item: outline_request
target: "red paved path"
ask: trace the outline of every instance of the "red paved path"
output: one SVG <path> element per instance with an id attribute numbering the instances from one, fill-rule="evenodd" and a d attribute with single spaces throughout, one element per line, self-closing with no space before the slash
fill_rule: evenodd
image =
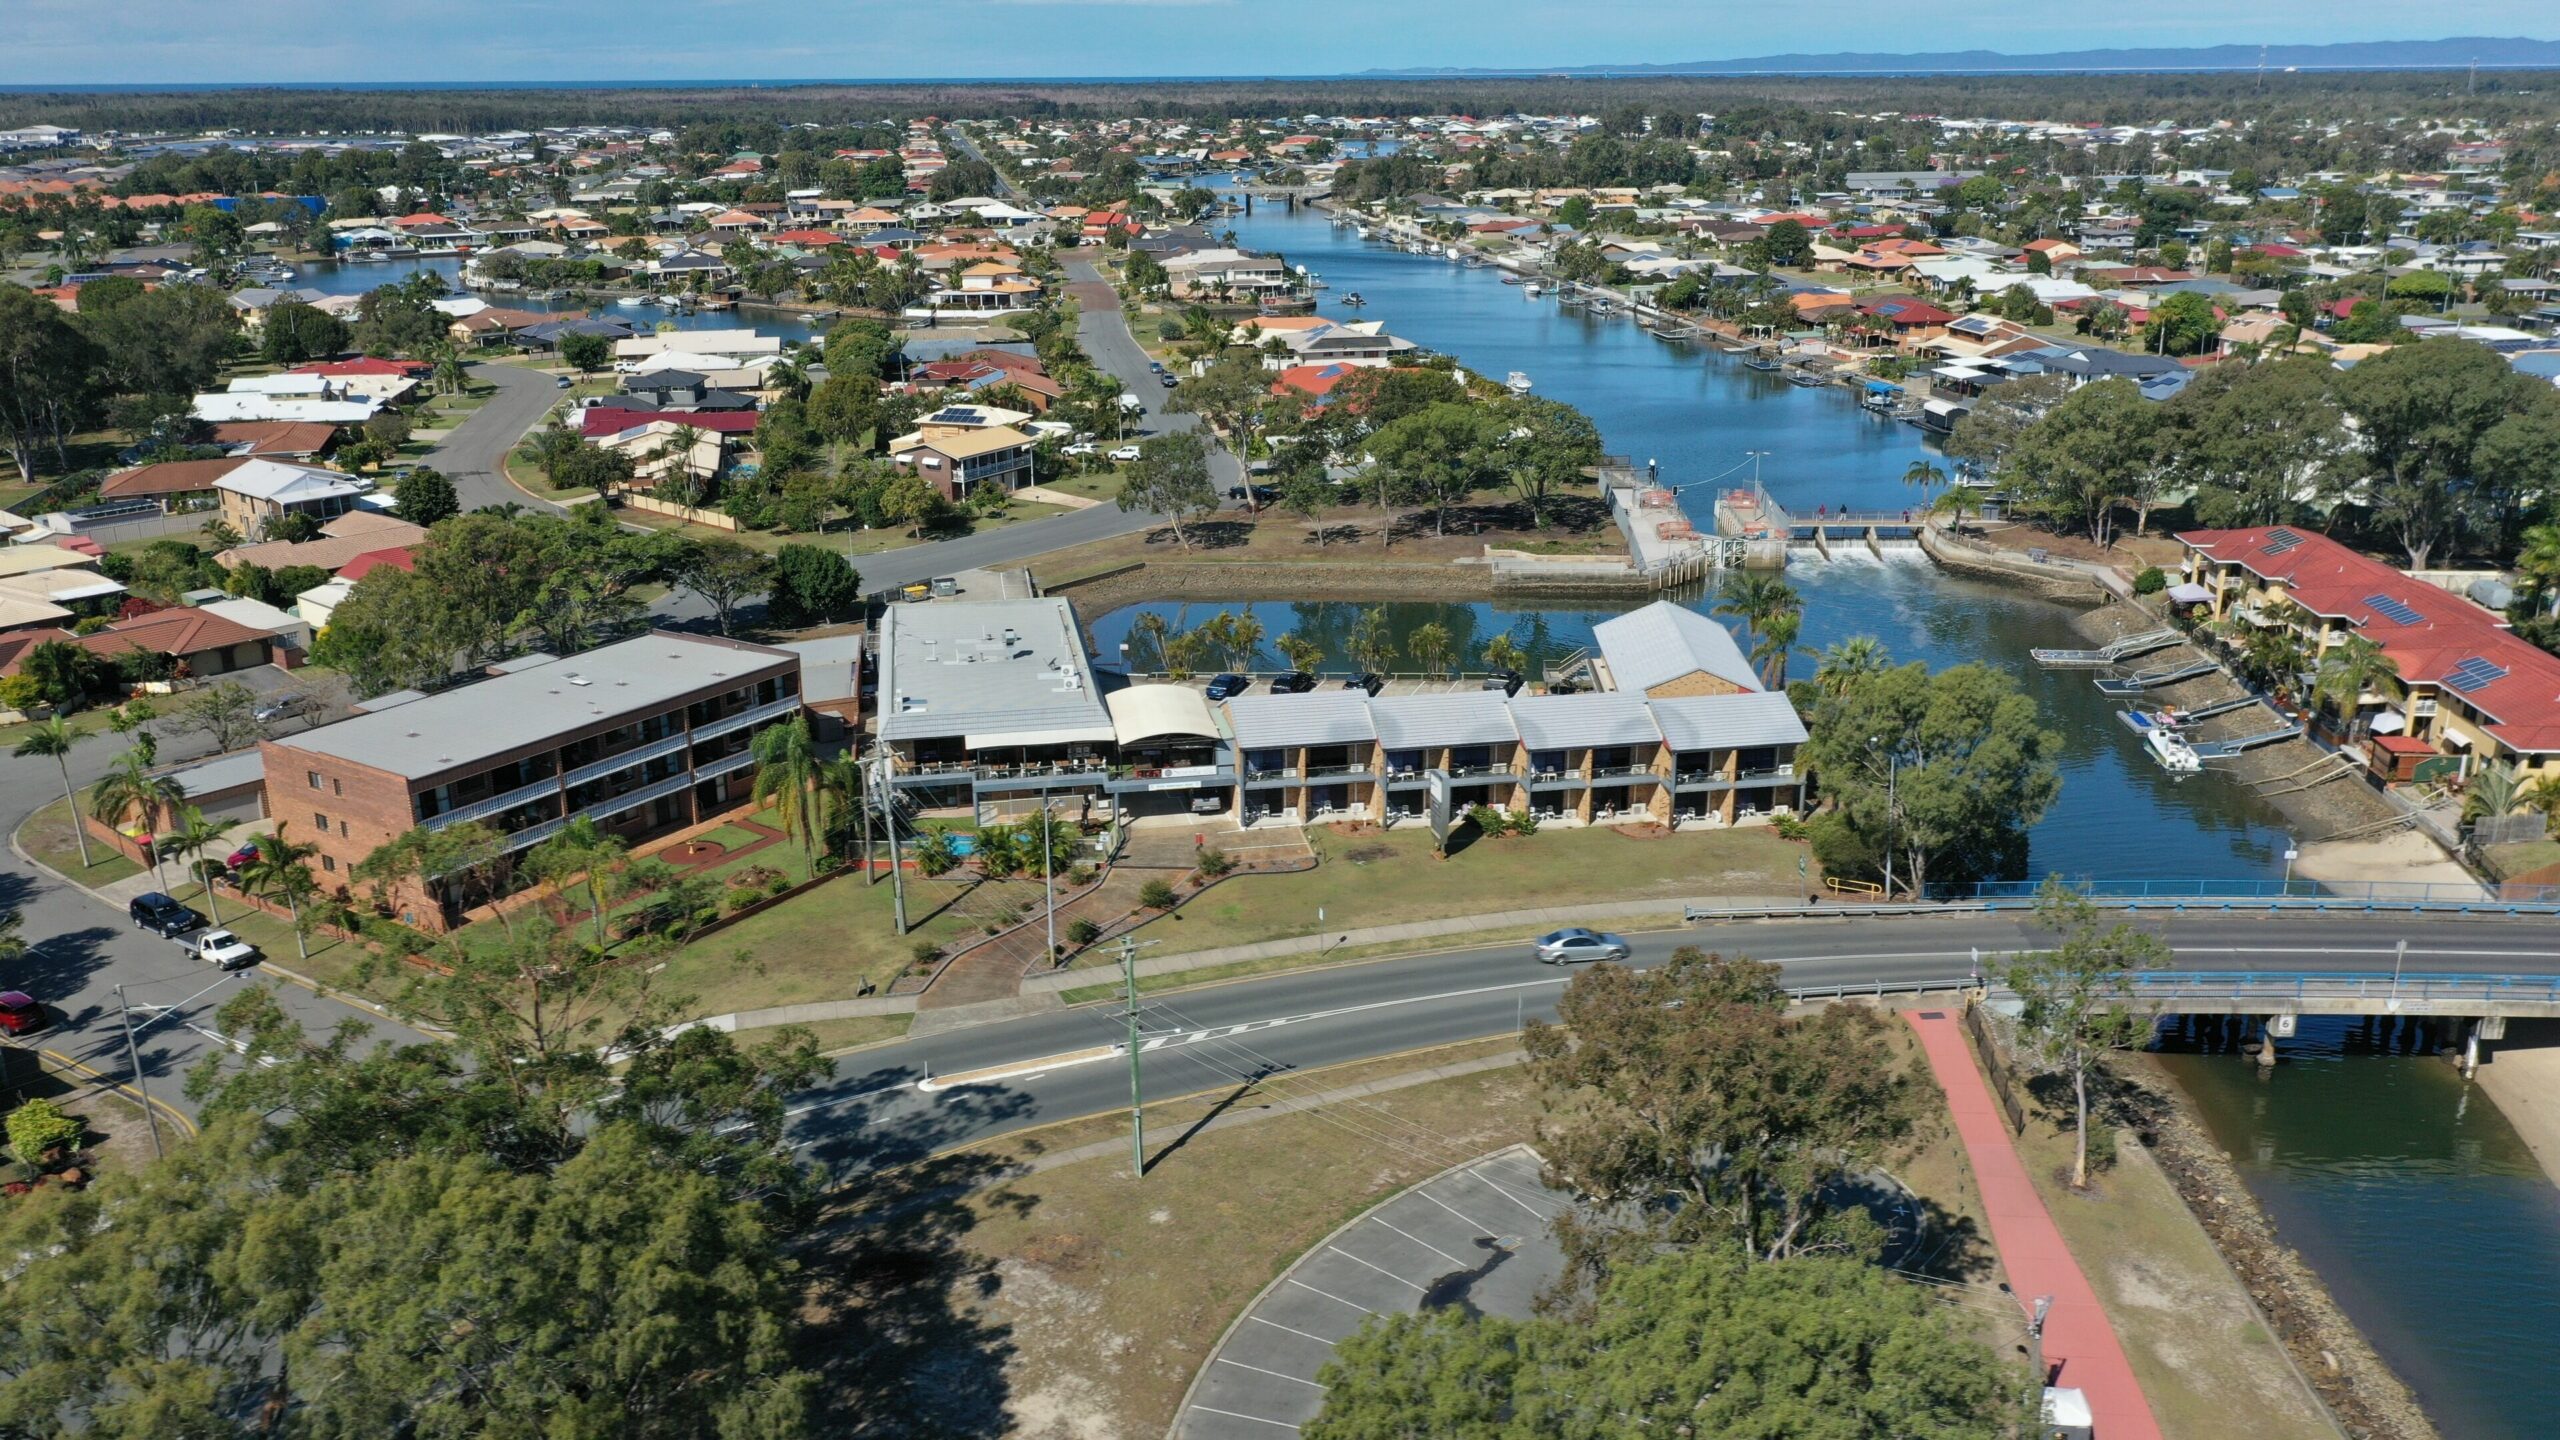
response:
<path id="1" fill-rule="evenodd" d="M 2059 1368 L 2052 1384 L 2084 1391 L 2092 1408 L 2095 1433 L 2107 1440 L 2161 1440 L 2162 1433 L 2099 1302 L 2033 1185 L 1965 1041 L 1953 1010 L 1906 1012 L 1942 1090 L 1982 1193 L 1993 1240 L 2013 1290 L 2027 1306 L 2038 1296 L 2054 1297 L 2043 1340 L 2047 1364 Z"/>

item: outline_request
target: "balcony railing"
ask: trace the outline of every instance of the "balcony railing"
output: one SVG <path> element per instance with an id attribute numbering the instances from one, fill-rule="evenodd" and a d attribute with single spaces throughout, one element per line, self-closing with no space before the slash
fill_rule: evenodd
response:
<path id="1" fill-rule="evenodd" d="M 755 758 L 751 750 L 717 759 L 708 763 L 695 766 L 691 773 L 694 780 L 705 780 L 734 772 L 752 765 Z"/>
<path id="2" fill-rule="evenodd" d="M 1009 765 L 983 765 L 974 767 L 974 777 L 980 780 L 1028 779 L 1080 775 L 1108 776 L 1110 766 L 1100 759 L 1073 759 L 1058 761 L 1031 762 Z"/>
<path id="3" fill-rule="evenodd" d="M 1356 763 L 1312 765 L 1305 767 L 1305 774 L 1309 779 L 1336 778 L 1359 776 L 1366 777 L 1372 773 L 1367 765 Z"/>
<path id="4" fill-rule="evenodd" d="M 1591 777 L 1596 780 L 1641 779 L 1659 779 L 1658 775 L 1650 766 L 1632 764 L 1611 766 L 1595 766 Z"/>
<path id="5" fill-rule="evenodd" d="M 679 793 L 702 776 L 702 771 L 676 776 L 591 805 L 558 819 L 543 822 L 509 836 L 505 847 L 509 852 L 529 848 L 561 831 L 570 822 L 580 818 L 602 819 L 626 811 L 664 796 Z M 751 761 L 751 754 L 732 758 L 739 762 Z"/>
<path id="6" fill-rule="evenodd" d="M 722 719 L 691 728 L 691 736 L 696 741 L 711 738 L 790 712 L 800 707 L 800 696 L 794 695 L 751 707 Z"/>
<path id="7" fill-rule="evenodd" d="M 1447 772 L 1452 779 L 1497 778 L 1513 778 L 1516 772 L 1509 763 L 1489 764 L 1450 766 Z"/>
<path id="8" fill-rule="evenodd" d="M 556 795 L 561 787 L 560 777 L 553 776 L 443 812 L 420 822 L 423 828 L 434 830 L 489 817 L 530 802 Z"/>
<path id="9" fill-rule="evenodd" d="M 1289 780 L 1299 778 L 1299 773 L 1294 767 L 1280 766 L 1255 766 L 1249 765 L 1244 768 L 1244 779 L 1249 783 Z"/>
<path id="10" fill-rule="evenodd" d="M 680 733 L 574 768 L 563 777 L 564 785 L 573 786 L 682 750 L 687 744 L 688 738 Z"/>

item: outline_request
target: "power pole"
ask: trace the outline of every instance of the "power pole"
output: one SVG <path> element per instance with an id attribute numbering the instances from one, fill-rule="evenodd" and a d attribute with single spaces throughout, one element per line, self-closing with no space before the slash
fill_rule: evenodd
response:
<path id="1" fill-rule="evenodd" d="M 165 1153 L 160 1130 L 139 1062 L 137 1046 L 124 986 L 120 984 L 114 987 L 121 1012 L 129 1063 L 132 1070 L 136 1092 L 140 1097 L 154 1146 L 155 1158 L 164 1158 Z"/>
<path id="2" fill-rule="evenodd" d="M 1130 1079 L 1133 1179 L 1143 1180 L 1146 1169 L 1144 1143 L 1141 1072 L 1140 1013 L 1135 971 L 1135 952 L 1141 945 L 1125 934 L 1119 942 L 1124 978 L 1126 1040 Z"/>
<path id="3" fill-rule="evenodd" d="M 891 874 L 893 897 L 894 932 L 901 937 L 909 931 L 904 900 L 902 859 L 898 839 L 898 820 L 894 803 L 894 792 L 889 783 L 890 754 L 884 749 L 878 757 L 875 781 L 892 860 Z"/>

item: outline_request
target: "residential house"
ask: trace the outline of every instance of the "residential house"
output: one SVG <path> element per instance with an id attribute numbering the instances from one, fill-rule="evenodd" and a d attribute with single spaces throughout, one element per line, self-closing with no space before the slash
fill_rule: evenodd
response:
<path id="1" fill-rule="evenodd" d="M 917 430 L 890 443 L 890 461 L 924 476 L 951 502 L 962 502 L 977 489 L 991 485 L 1013 491 L 1033 482 L 1035 438 L 1015 426 L 1031 418 L 1026 412 L 962 405 L 945 407 L 920 419 Z"/>
<path id="2" fill-rule="evenodd" d="M 271 663 L 277 659 L 278 637 L 270 631 L 255 629 L 228 618 L 199 609 L 179 608 L 157 610 L 116 622 L 74 640 L 77 645 L 112 663 L 137 650 L 161 658 L 170 680 L 204 679 Z"/>
<path id="3" fill-rule="evenodd" d="M 426 528 L 371 509 L 353 509 L 323 524 L 320 538 L 303 542 L 268 541 L 243 545 L 216 553 L 214 561 L 229 570 L 251 563 L 271 571 L 297 566 L 309 566 L 333 572 L 368 551 L 415 546 L 427 538 Z"/>
<path id="4" fill-rule="evenodd" d="M 115 472 L 99 483 L 100 500 L 110 502 L 147 500 L 157 503 L 163 513 L 212 507 L 218 503 L 217 482 L 251 462 L 251 457 L 241 456 L 220 459 L 172 461 L 134 466 Z"/>
<path id="5" fill-rule="evenodd" d="M 358 497 L 373 488 L 342 472 L 263 459 L 250 459 L 214 479 L 221 521 L 242 536 L 253 540 L 265 537 L 274 523 L 287 513 L 303 514 L 324 522 L 354 510 Z"/>

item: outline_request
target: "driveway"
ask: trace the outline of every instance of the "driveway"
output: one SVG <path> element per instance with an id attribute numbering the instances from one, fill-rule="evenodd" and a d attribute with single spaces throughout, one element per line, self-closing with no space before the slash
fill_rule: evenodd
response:
<path id="1" fill-rule="evenodd" d="M 517 365 L 490 363 L 470 367 L 473 379 L 498 388 L 488 401 L 465 417 L 421 463 L 449 477 L 465 510 L 511 503 L 557 512 L 562 508 L 517 489 L 503 477 L 503 458 L 540 422 L 561 397 L 555 377 Z"/>

